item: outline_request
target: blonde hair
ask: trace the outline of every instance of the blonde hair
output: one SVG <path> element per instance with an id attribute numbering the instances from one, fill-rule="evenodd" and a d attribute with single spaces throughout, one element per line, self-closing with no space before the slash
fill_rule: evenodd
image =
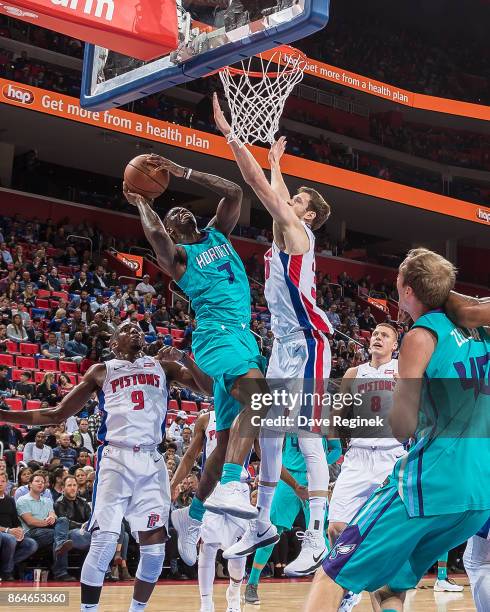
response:
<path id="1" fill-rule="evenodd" d="M 418 300 L 427 307 L 431 309 L 439 308 L 444 304 L 455 284 L 456 276 L 456 269 L 453 264 L 439 254 L 424 248 L 417 248 L 408 252 L 407 256 L 398 269 L 404 286 L 410 286 Z"/>
<path id="2" fill-rule="evenodd" d="M 307 211 L 315 212 L 316 215 L 311 224 L 311 229 L 314 231 L 320 228 L 327 220 L 331 214 L 331 210 L 330 206 L 319 192 L 314 189 L 304 186 L 303 186 L 298 189 L 298 193 L 306 193 L 310 198 Z"/>

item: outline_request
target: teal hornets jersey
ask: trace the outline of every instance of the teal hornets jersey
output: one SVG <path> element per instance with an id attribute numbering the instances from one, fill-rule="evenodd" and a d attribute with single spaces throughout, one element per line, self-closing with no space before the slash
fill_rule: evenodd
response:
<path id="1" fill-rule="evenodd" d="M 288 471 L 301 472 L 306 473 L 307 470 L 305 461 L 299 445 L 298 437 L 295 435 L 286 435 L 283 444 L 282 464 Z M 341 445 L 338 439 L 327 440 L 326 437 L 322 438 L 323 446 L 327 460 L 329 464 L 334 463 L 338 460 L 341 455 Z"/>
<path id="2" fill-rule="evenodd" d="M 243 263 L 227 237 L 212 226 L 202 230 L 203 238 L 198 243 L 177 245 L 186 250 L 187 258 L 187 264 L 186 271 L 177 283 L 188 296 L 195 313 L 198 326 L 209 324 L 245 325 L 249 327 L 251 316 L 251 305 L 250 288 Z"/>
<path id="3" fill-rule="evenodd" d="M 415 441 L 408 454 L 397 462 L 392 477 L 396 480 L 399 493 L 411 517 L 430 516 L 476 510 L 490 509 L 490 382 L 490 337 L 483 328 L 469 330 L 456 327 L 442 311 L 432 311 L 419 318 L 414 326 L 428 329 L 437 337 L 437 344 L 427 367 L 422 387 L 418 424 Z"/>

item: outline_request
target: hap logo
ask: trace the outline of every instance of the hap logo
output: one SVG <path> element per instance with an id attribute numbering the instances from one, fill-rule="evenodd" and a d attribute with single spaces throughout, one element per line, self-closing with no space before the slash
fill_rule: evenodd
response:
<path id="1" fill-rule="evenodd" d="M 10 100 L 21 103 L 27 105 L 34 103 L 34 96 L 33 92 L 27 89 L 9 84 L 5 85 L 2 91 L 4 97 Z"/>
<path id="2" fill-rule="evenodd" d="M 39 16 L 35 13 L 29 11 L 25 11 L 19 8 L 12 6 L 4 4 L 0 2 L 0 9 L 1 9 L 11 16 L 20 18 L 37 19 Z"/>
<path id="3" fill-rule="evenodd" d="M 155 513 L 151 513 L 149 516 L 147 524 L 148 529 L 149 528 L 154 528 L 158 523 L 160 519 L 160 515 Z"/>
<path id="4" fill-rule="evenodd" d="M 477 218 L 481 220 L 487 222 L 485 223 L 490 223 L 490 210 L 486 210 L 479 208 L 477 212 Z"/>

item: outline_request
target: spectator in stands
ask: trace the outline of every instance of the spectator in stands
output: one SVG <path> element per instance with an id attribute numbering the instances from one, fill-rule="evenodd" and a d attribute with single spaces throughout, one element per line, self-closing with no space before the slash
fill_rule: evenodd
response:
<path id="1" fill-rule="evenodd" d="M 8 366 L 4 365 L 0 365 L 0 397 L 8 398 L 12 396 L 13 388 L 13 384 L 9 378 L 9 370 Z"/>
<path id="2" fill-rule="evenodd" d="M 63 467 L 60 466 L 50 471 L 49 477 L 50 485 L 50 490 L 54 504 L 59 498 L 63 492 L 63 482 L 65 475 L 65 471 Z"/>
<path id="3" fill-rule="evenodd" d="M 83 469 L 86 467 L 93 469 L 90 464 L 90 459 L 91 455 L 87 449 L 81 446 L 78 456 L 77 461 L 69 470 L 69 474 L 74 474 L 79 469 Z"/>
<path id="4" fill-rule="evenodd" d="M 64 433 L 60 435 L 59 444 L 53 451 L 53 457 L 59 457 L 62 466 L 68 468 L 72 467 L 76 462 L 78 453 L 70 444 L 70 433 Z"/>
<path id="5" fill-rule="evenodd" d="M 34 344 L 40 344 L 44 343 L 44 332 L 41 319 L 38 317 L 33 317 L 30 323 L 26 328 L 28 339 L 27 341 Z"/>
<path id="6" fill-rule="evenodd" d="M 370 307 L 367 307 L 362 314 L 358 319 L 359 329 L 367 331 L 373 331 L 376 326 L 376 321 L 374 317 L 371 312 Z"/>
<path id="7" fill-rule="evenodd" d="M 49 406 L 55 406 L 60 399 L 60 395 L 58 385 L 54 383 L 55 377 L 54 372 L 46 372 L 43 377 L 42 382 L 38 386 L 36 390 L 36 398 L 47 402 Z"/>
<path id="8" fill-rule="evenodd" d="M 185 426 L 182 428 L 181 441 L 181 456 L 183 456 L 187 450 L 191 443 L 192 435 L 192 430 L 189 426 Z"/>
<path id="9" fill-rule="evenodd" d="M 58 387 L 59 394 L 62 398 L 67 394 L 73 389 L 74 385 L 66 373 L 61 373 L 58 378 Z"/>
<path id="10" fill-rule="evenodd" d="M 56 267 L 52 267 L 47 277 L 48 282 L 52 288 L 52 290 L 57 292 L 61 291 L 61 282 L 58 275 L 58 271 Z"/>
<path id="11" fill-rule="evenodd" d="M 25 535 L 35 540 L 40 548 L 53 547 L 54 560 L 53 571 L 54 578 L 58 581 L 70 582 L 76 580 L 67 573 L 67 552 L 71 547 L 68 541 L 62 538 L 66 532 L 66 526 L 65 521 L 58 521 L 53 508 L 53 502 L 41 497 L 45 486 L 45 482 L 42 476 L 33 474 L 30 479 L 30 489 L 28 494 L 17 500 L 17 510 Z"/>
<path id="12" fill-rule="evenodd" d="M 96 312 L 94 315 L 93 322 L 91 326 L 94 325 L 97 327 L 97 332 L 98 336 L 102 338 L 108 339 L 113 335 L 109 327 L 104 318 L 104 314 L 101 312 Z"/>
<path id="13" fill-rule="evenodd" d="M 46 433 L 43 431 L 38 431 L 35 438 L 35 442 L 30 442 L 25 445 L 23 453 L 23 460 L 27 463 L 32 460 L 42 465 L 49 464 L 53 456 L 53 451 L 50 447 L 46 445 Z"/>
<path id="14" fill-rule="evenodd" d="M 63 493 L 54 504 L 54 509 L 58 519 L 66 519 L 60 522 L 61 524 L 57 531 L 57 538 L 56 547 L 59 548 L 66 542 L 71 542 L 71 547 L 80 550 L 86 550 L 90 547 L 91 533 L 81 529 L 82 525 L 89 520 L 91 513 L 91 509 L 86 499 L 80 495 L 76 477 L 70 475 L 66 475 L 63 481 Z"/>
<path id="15" fill-rule="evenodd" d="M 73 433 L 73 441 L 77 448 L 85 448 L 92 454 L 94 453 L 96 446 L 95 438 L 89 430 L 89 424 L 88 419 L 84 418 L 80 420 L 78 430 Z"/>
<path id="16" fill-rule="evenodd" d="M 104 312 L 105 308 L 105 304 L 104 297 L 101 295 L 97 295 L 95 300 L 91 302 L 90 306 L 93 314 L 94 314 L 100 311 Z"/>
<path id="17" fill-rule="evenodd" d="M 23 370 L 20 376 L 20 381 L 15 383 L 15 396 L 28 400 L 34 396 L 35 392 L 35 386 L 32 382 L 32 373 L 27 370 Z"/>
<path id="18" fill-rule="evenodd" d="M 124 300 L 122 291 L 120 286 L 116 286 L 114 290 L 114 294 L 109 298 L 109 303 L 114 309 L 119 311 L 121 310 L 125 310 L 126 305 Z"/>
<path id="19" fill-rule="evenodd" d="M 149 293 L 153 296 L 156 295 L 156 289 L 152 286 L 150 282 L 150 278 L 149 274 L 144 274 L 142 280 L 136 286 L 135 290 L 139 295 L 143 295 Z"/>
<path id="20" fill-rule="evenodd" d="M 21 293 L 19 297 L 19 301 L 27 308 L 31 308 L 35 306 L 36 296 L 34 292 L 34 288 L 32 283 L 26 284 L 24 289 Z"/>
<path id="21" fill-rule="evenodd" d="M 181 410 L 178 413 L 174 421 L 170 425 L 167 431 L 167 437 L 168 441 L 175 442 L 182 439 L 182 430 L 185 425 L 187 421 L 188 417 L 186 412 Z"/>
<path id="22" fill-rule="evenodd" d="M 341 321 L 339 315 L 337 311 L 337 306 L 336 304 L 332 304 L 329 308 L 326 313 L 328 318 L 334 329 L 338 329 L 341 325 Z"/>
<path id="23" fill-rule="evenodd" d="M 90 502 L 92 497 L 87 495 L 87 472 L 83 468 L 79 468 L 74 472 L 74 476 L 76 480 L 78 489 L 78 494 L 85 499 Z"/>
<path id="24" fill-rule="evenodd" d="M 14 486 L 14 482 L 10 479 L 9 472 L 8 473 L 6 460 L 4 458 L 0 458 L 0 474 L 6 475 L 5 476 L 7 480 L 6 491 L 6 492 L 9 496 Z"/>
<path id="25" fill-rule="evenodd" d="M 28 485 L 31 476 L 33 472 L 30 467 L 24 466 L 19 469 L 17 477 L 17 485 L 12 491 L 12 495 L 15 495 L 16 491 L 21 487 Z"/>
<path id="26" fill-rule="evenodd" d="M 151 316 L 150 312 L 146 311 L 144 314 L 144 318 L 138 322 L 139 327 L 144 333 L 146 342 L 150 343 L 155 341 L 157 338 L 157 333 L 155 328 L 152 323 Z"/>
<path id="27" fill-rule="evenodd" d="M 177 468 L 180 462 L 181 453 L 178 453 L 178 445 L 174 442 L 168 442 L 166 445 L 166 450 L 163 455 L 166 463 L 170 460 L 175 461 Z"/>
<path id="28" fill-rule="evenodd" d="M 62 308 L 58 308 L 55 313 L 53 318 L 49 324 L 49 330 L 53 332 L 60 332 L 62 324 L 66 323 L 67 319 L 66 318 L 66 311 Z"/>
<path id="29" fill-rule="evenodd" d="M 18 515 L 15 502 L 13 498 L 8 496 L 7 491 L 8 480 L 5 473 L 0 473 L 0 576 L 3 581 L 12 581 L 15 566 L 31 556 L 37 550 L 38 546 L 35 540 L 25 536 Z"/>
<path id="30" fill-rule="evenodd" d="M 8 339 L 7 334 L 7 326 L 3 324 L 0 324 L 0 353 L 3 353 L 7 352 L 7 343 Z"/>
<path id="31" fill-rule="evenodd" d="M 98 265 L 92 277 L 92 281 L 94 286 L 94 288 L 103 290 L 108 289 L 107 282 L 107 275 L 102 265 Z"/>
<path id="32" fill-rule="evenodd" d="M 84 290 L 90 295 L 93 291 L 93 286 L 88 279 L 85 271 L 81 271 L 78 276 L 70 285 L 70 293 L 78 293 Z"/>
<path id="33" fill-rule="evenodd" d="M 7 244 L 3 241 L 0 245 L 0 253 L 4 264 L 9 265 L 14 263 L 13 260 L 12 256 L 10 252 L 7 247 Z"/>
<path id="34" fill-rule="evenodd" d="M 29 478 L 29 482 L 33 475 L 41 476 L 44 480 L 44 488 L 41 494 L 43 498 L 52 501 L 52 497 L 49 488 L 49 472 L 46 470 L 41 468 L 40 464 L 34 461 L 30 461 L 29 466 L 34 470 Z M 14 498 L 16 501 L 29 492 L 30 488 L 30 483 L 18 487 L 14 494 Z"/>
<path id="35" fill-rule="evenodd" d="M 152 315 L 152 322 L 155 328 L 160 326 L 165 327 L 169 325 L 170 321 L 170 314 L 164 302 L 163 302 Z"/>
<path id="36" fill-rule="evenodd" d="M 57 338 L 55 332 L 49 332 L 48 336 L 48 340 L 46 344 L 41 345 L 41 352 L 44 357 L 50 359 L 58 359 L 63 356 L 62 352 L 58 344 Z"/>
<path id="37" fill-rule="evenodd" d="M 7 326 L 7 335 L 9 339 L 15 342 L 26 342 L 28 339 L 28 335 L 25 328 L 20 314 L 15 314 L 12 319 L 12 323 Z"/>

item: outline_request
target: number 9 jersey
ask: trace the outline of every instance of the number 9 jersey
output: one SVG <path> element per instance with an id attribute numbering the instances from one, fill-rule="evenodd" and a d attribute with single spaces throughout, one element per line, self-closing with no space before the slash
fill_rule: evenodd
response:
<path id="1" fill-rule="evenodd" d="M 164 436 L 167 410 L 167 389 L 165 372 L 159 362 L 152 357 L 142 356 L 132 363 L 124 360 L 114 359 L 105 362 L 107 373 L 102 389 L 99 393 L 99 409 L 104 416 L 97 436 L 99 440 L 131 447 L 141 445 L 158 445 Z"/>

